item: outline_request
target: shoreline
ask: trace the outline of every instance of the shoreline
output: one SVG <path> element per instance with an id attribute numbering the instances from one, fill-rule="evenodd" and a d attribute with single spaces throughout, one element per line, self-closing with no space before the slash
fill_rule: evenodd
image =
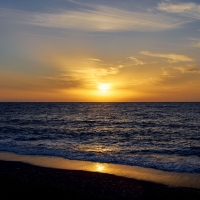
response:
<path id="1" fill-rule="evenodd" d="M 198 189 L 176 187 L 172 187 L 160 184 L 118 176 L 115 175 L 97 172 L 92 172 L 77 170 L 58 169 L 33 165 L 19 161 L 4 161 L 0 160 L 0 199 L 11 199 L 15 198 L 26 199 L 30 197 L 37 198 L 44 196 L 47 198 L 61 198 L 63 197 L 67 199 L 118 199 L 164 199 L 169 200 L 169 198 L 178 199 L 187 199 L 196 200 L 200 199 L 200 190 Z"/>
<path id="2" fill-rule="evenodd" d="M 145 181 L 164 185 L 172 187 L 180 187 L 198 189 L 200 190 L 200 173 L 184 173 L 168 172 L 149 168 L 145 168 L 136 166 L 131 166 L 116 164 L 102 163 L 86 161 L 70 160 L 59 157 L 48 156 L 26 155 L 20 155 L 15 153 L 7 152 L 0 152 L 0 160 L 5 161 L 9 161 L 20 162 L 47 168 L 59 169 L 77 171 L 95 172 L 105 174 L 109 174 L 117 176 L 124 178 L 129 178 L 141 181 Z"/>

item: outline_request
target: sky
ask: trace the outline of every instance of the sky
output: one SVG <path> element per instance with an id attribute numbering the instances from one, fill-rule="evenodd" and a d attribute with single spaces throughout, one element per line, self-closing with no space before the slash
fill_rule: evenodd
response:
<path id="1" fill-rule="evenodd" d="M 0 102 L 7 102 L 135 102 L 200 102 L 200 2 L 196 0 L 191 1 L 181 0 L 66 0 L 36 0 L 32 1 L 22 0 L 0 0 Z"/>

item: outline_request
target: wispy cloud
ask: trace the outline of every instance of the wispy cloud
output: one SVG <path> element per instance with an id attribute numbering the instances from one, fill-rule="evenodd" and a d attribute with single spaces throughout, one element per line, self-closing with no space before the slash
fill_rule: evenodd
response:
<path id="1" fill-rule="evenodd" d="M 62 75 L 58 76 L 53 76 L 51 77 L 45 76 L 39 78 L 43 80 L 49 85 L 53 85 L 52 88 L 61 89 L 78 88 L 79 88 L 83 87 L 86 82 L 85 80 L 81 78 L 77 78 L 76 76 L 68 75 Z"/>
<path id="2" fill-rule="evenodd" d="M 22 34 L 29 35 L 29 36 L 38 37 L 52 39 L 58 39 L 59 40 L 64 39 L 66 38 L 52 36 L 45 35 L 37 34 L 32 34 L 24 32 L 22 32 Z"/>
<path id="3" fill-rule="evenodd" d="M 146 63 L 134 57 L 129 57 L 130 59 L 134 61 L 135 65 L 142 65 L 146 64 Z"/>
<path id="4" fill-rule="evenodd" d="M 182 3 L 178 4 L 166 3 L 163 2 L 159 4 L 158 7 L 159 10 L 163 10 L 169 12 L 176 13 L 180 13 L 185 12 L 189 10 L 191 10 L 195 8 L 196 8 L 196 4 L 192 3 Z"/>
<path id="5" fill-rule="evenodd" d="M 162 83 L 164 80 L 160 78 L 156 77 L 149 77 L 151 78 L 142 79 L 136 80 L 138 79 L 133 79 L 131 83 L 129 84 L 134 85 L 156 85 Z"/>
<path id="6" fill-rule="evenodd" d="M 96 78 L 94 77 L 98 78 L 96 77 L 101 77 L 109 75 L 113 75 L 119 73 L 120 69 L 124 67 L 122 65 L 116 66 L 105 67 L 101 66 L 97 67 L 92 67 L 81 69 L 74 69 L 76 70 L 71 69 L 70 73 L 74 76 L 83 77 L 87 79 L 91 79 L 91 77 Z"/>
<path id="7" fill-rule="evenodd" d="M 138 30 L 142 31 L 149 30 L 153 31 L 156 30 L 162 30 L 166 29 L 175 28 L 180 23 L 179 20 L 169 17 L 161 15 L 157 15 L 152 13 L 132 12 L 127 11 L 109 7 L 105 6 L 96 6 L 93 10 L 87 9 L 89 10 L 73 11 L 62 11 L 58 13 L 46 14 L 39 14 L 35 15 L 35 19 L 32 23 L 36 25 L 55 27 L 67 28 L 71 28 L 84 30 L 101 31 L 114 31 L 119 30 L 117 31 L 132 30 Z"/>
<path id="8" fill-rule="evenodd" d="M 165 69 L 168 69 L 166 67 L 162 67 L 161 69 L 162 71 L 162 75 L 166 77 L 170 77 L 171 76 L 169 72 Z"/>
<path id="9" fill-rule="evenodd" d="M 194 38 L 188 38 L 191 42 L 191 46 L 194 47 L 200 48 L 200 39 Z"/>
<path id="10" fill-rule="evenodd" d="M 4 19 L 15 20 L 21 21 L 23 23 L 45 27 L 72 29 L 88 31 L 128 31 L 132 30 L 145 31 L 156 31 L 160 30 L 171 29 L 179 27 L 184 21 L 174 17 L 168 16 L 159 12 L 155 13 L 149 13 L 145 11 L 133 11 L 131 12 L 126 10 L 104 6 L 95 5 L 87 8 L 88 9 L 70 10 L 58 10 L 54 12 L 48 13 L 36 13 L 26 12 L 14 10 L 9 10 L 1 9 L 1 15 Z"/>
<path id="11" fill-rule="evenodd" d="M 193 47 L 197 47 L 200 48 L 200 42 L 197 42 L 192 44 Z"/>
<path id="12" fill-rule="evenodd" d="M 198 39 L 191 39 L 192 41 L 192 46 L 195 47 L 196 47 L 200 48 L 200 40 Z"/>
<path id="13" fill-rule="evenodd" d="M 101 61 L 100 59 L 93 58 L 89 58 L 90 61 L 98 62 L 102 62 Z"/>
<path id="14" fill-rule="evenodd" d="M 154 57 L 160 58 L 164 58 L 168 59 L 169 64 L 170 63 L 185 62 L 194 62 L 194 59 L 191 58 L 185 55 L 175 54 L 167 54 L 153 53 L 146 51 L 141 51 L 140 54 L 149 56 Z"/>
<path id="15" fill-rule="evenodd" d="M 180 3 L 176 4 L 172 3 L 163 2 L 159 4 L 158 5 L 158 10 L 165 11 L 171 13 L 176 13 L 192 18 L 200 20 L 200 4 L 197 4 L 192 2 L 184 3 Z"/>
<path id="16" fill-rule="evenodd" d="M 175 67 L 175 69 L 179 70 L 183 73 L 200 73 L 200 68 L 197 67 L 193 65 L 191 65 L 187 67 Z"/>

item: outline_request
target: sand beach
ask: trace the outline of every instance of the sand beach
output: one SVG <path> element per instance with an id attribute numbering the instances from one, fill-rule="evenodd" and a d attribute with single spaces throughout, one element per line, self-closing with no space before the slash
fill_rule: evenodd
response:
<path id="1" fill-rule="evenodd" d="M 11 199 L 16 198 L 25 199 L 36 198 L 74 199 L 147 199 L 153 199 L 151 200 L 160 199 L 181 199 L 200 200 L 200 189 L 184 187 L 174 187 L 148 181 L 140 180 L 99 172 L 92 172 L 81 170 L 72 170 L 38 166 L 19 161 L 0 160 L 0 199 Z"/>

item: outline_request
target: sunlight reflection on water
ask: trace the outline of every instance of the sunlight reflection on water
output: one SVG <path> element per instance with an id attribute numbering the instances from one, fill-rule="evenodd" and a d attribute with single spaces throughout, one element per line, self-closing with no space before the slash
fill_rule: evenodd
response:
<path id="1" fill-rule="evenodd" d="M 104 172 L 105 170 L 105 166 L 103 166 L 103 165 L 98 163 L 96 169 L 97 167 L 97 171 L 100 172 Z"/>

